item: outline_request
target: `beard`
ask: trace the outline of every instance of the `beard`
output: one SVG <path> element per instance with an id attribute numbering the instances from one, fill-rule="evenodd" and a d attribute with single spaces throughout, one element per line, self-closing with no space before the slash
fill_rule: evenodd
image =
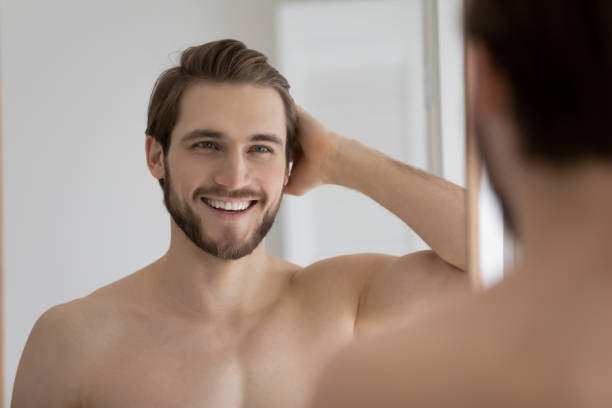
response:
<path id="1" fill-rule="evenodd" d="M 225 260 L 235 260 L 251 254 L 267 234 L 272 227 L 281 203 L 283 191 L 278 199 L 278 203 L 265 213 L 262 221 L 244 242 L 240 242 L 231 231 L 224 232 L 222 238 L 216 240 L 208 235 L 200 217 L 192 209 L 187 203 L 181 201 L 173 189 L 170 174 L 166 163 L 166 176 L 163 183 L 164 203 L 169 213 L 176 224 L 190 240 L 194 244 L 203 251 L 218 258 Z M 210 188 L 198 188 L 193 195 L 193 199 L 197 200 L 206 195 L 224 196 L 229 198 L 258 197 L 257 204 L 263 205 L 268 201 L 265 195 L 248 190 L 242 190 L 230 191 L 218 186 Z"/>
<path id="2" fill-rule="evenodd" d="M 504 223 L 512 235 L 516 235 L 517 231 L 514 217 L 509 208 L 509 201 L 502 187 L 500 172 L 499 168 L 494 163 L 493 156 L 490 151 L 489 145 L 487 139 L 492 135 L 485 135 L 484 126 L 477 120 L 475 120 L 474 129 L 477 142 L 477 146 L 485 168 L 487 172 L 492 189 L 500 204 L 502 211 Z"/>

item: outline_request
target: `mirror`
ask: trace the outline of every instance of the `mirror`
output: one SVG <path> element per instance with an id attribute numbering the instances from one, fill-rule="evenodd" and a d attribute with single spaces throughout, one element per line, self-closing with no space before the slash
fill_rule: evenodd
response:
<path id="1" fill-rule="evenodd" d="M 268 0 L 185 0 L 178 2 L 107 1 L 94 3 L 69 0 L 59 2 L 3 0 L 0 16 L 0 70 L 2 74 L 2 108 L 4 215 L 4 404 L 8 407 L 18 361 L 34 321 L 50 306 L 81 297 L 154 261 L 168 249 L 169 224 L 158 185 L 147 171 L 143 149 L 147 103 L 155 80 L 162 71 L 174 64 L 184 48 L 220 38 L 236 38 L 267 55 L 289 80 L 295 100 L 335 132 L 363 141 L 392 157 L 465 186 L 465 123 L 462 40 L 460 33 L 460 0 L 408 0 L 332 1 L 328 2 Z M 363 252 L 379 252 L 399 255 L 428 247 L 416 235 L 385 209 L 357 192 L 327 185 L 303 197 L 286 197 L 276 224 L 267 239 L 267 250 L 302 266 L 330 256 Z"/>

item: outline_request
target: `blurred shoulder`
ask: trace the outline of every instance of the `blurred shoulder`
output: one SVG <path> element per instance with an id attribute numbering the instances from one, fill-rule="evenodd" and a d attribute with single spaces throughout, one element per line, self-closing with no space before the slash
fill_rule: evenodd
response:
<path id="1" fill-rule="evenodd" d="M 575 385 L 579 383 L 573 369 L 568 370 L 568 358 L 572 351 L 559 345 L 559 332 L 550 333 L 551 327 L 543 317 L 547 314 L 550 321 L 551 312 L 540 313 L 536 305 L 537 299 L 527 297 L 507 284 L 503 283 L 482 294 L 459 299 L 415 320 L 411 325 L 358 340 L 337 355 L 321 378 L 313 407 L 349 406 L 353 407 L 388 406 L 450 407 L 469 406 L 598 406 L 584 403 L 585 399 Z"/>

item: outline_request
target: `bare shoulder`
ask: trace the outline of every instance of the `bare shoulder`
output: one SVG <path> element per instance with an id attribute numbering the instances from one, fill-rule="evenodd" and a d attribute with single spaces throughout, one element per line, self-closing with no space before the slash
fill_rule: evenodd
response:
<path id="1" fill-rule="evenodd" d="M 536 300 L 527 298 L 503 284 L 486 293 L 459 300 L 418 319 L 408 326 L 357 341 L 337 356 L 321 379 L 319 390 L 312 406 L 320 408 L 342 406 L 360 407 L 379 406 L 408 406 L 431 407 L 483 406 L 601 406 L 596 404 L 587 404 L 576 387 L 575 370 L 568 370 L 572 352 L 569 346 L 564 350 L 560 345 L 560 332 L 551 330 L 543 316 L 550 313 L 538 313 L 534 307 Z M 535 318 L 530 315 L 530 311 L 540 315 Z"/>
<path id="2" fill-rule="evenodd" d="M 88 312 L 87 301 L 79 299 L 75 301 L 55 306 L 43 313 L 32 328 L 21 358 L 16 376 L 11 407 L 80 407 L 81 380 L 90 368 L 88 357 L 96 352 L 92 349 L 96 340 L 95 331 L 96 327 Z"/>
<path id="3" fill-rule="evenodd" d="M 293 293 L 310 312 L 316 314 L 333 315 L 346 321 L 352 328 L 358 308 L 360 296 L 371 274 L 383 269 L 395 260 L 394 256 L 375 254 L 360 254 L 341 256 L 322 260 L 302 268 L 295 269 L 292 280 Z"/>
<path id="4" fill-rule="evenodd" d="M 469 294 L 469 282 L 466 273 L 445 262 L 432 250 L 415 252 L 401 257 L 381 254 L 361 254 L 336 257 L 319 261 L 300 270 L 296 275 L 295 280 L 306 293 L 316 293 L 317 301 L 330 298 L 330 302 L 343 301 L 354 313 L 356 320 L 356 329 L 377 330 L 389 324 L 398 325 L 419 315 L 422 311 L 429 310 L 434 303 L 455 293 Z"/>
<path id="5" fill-rule="evenodd" d="M 128 277 L 100 289 L 87 296 L 62 304 L 51 307 L 38 318 L 31 331 L 22 354 L 16 376 L 11 407 L 77 407 L 81 405 L 86 382 L 113 338 L 126 322 L 125 311 L 128 300 L 129 286 L 133 284 L 134 277 Z"/>
<path id="6" fill-rule="evenodd" d="M 470 288 L 467 274 L 442 260 L 439 256 L 432 251 L 419 251 L 396 259 L 378 272 L 369 277 L 361 297 L 360 310 L 356 327 L 362 332 L 377 331 L 410 323 L 421 315 L 441 306 L 458 296 L 465 296 L 470 294 Z"/>
<path id="7" fill-rule="evenodd" d="M 361 407 L 378 406 L 408 406 L 431 407 L 469 406 L 452 400 L 453 392 L 463 385 L 468 392 L 472 386 L 468 381 L 475 383 L 474 372 L 455 378 L 462 361 L 469 362 L 472 369 L 472 355 L 466 354 L 473 348 L 477 348 L 477 342 L 473 341 L 472 345 L 466 344 L 467 333 L 473 334 L 474 341 L 479 337 L 468 327 L 463 327 L 457 331 L 458 322 L 466 312 L 463 305 L 439 316 L 428 315 L 427 319 L 414 322 L 410 327 L 362 338 L 340 353 L 329 366 L 322 378 L 312 406 L 322 408 L 341 406 Z M 377 378 L 372 382 L 367 378 Z"/>
<path id="8" fill-rule="evenodd" d="M 346 255 L 325 259 L 314 263 L 300 270 L 297 276 L 298 279 L 311 280 L 318 280 L 341 279 L 346 283 L 351 282 L 359 284 L 373 274 L 386 268 L 399 258 L 395 256 L 383 254 L 366 253 L 364 254 L 358 254 Z"/>
<path id="9" fill-rule="evenodd" d="M 394 256 L 382 254 L 367 253 L 361 254 L 345 255 L 321 260 L 299 270 L 295 278 L 296 281 L 307 287 L 318 287 L 322 286 L 334 288 L 335 290 L 342 289 L 353 293 L 359 295 L 373 274 L 375 274 L 387 268 L 399 258 Z"/>
<path id="10" fill-rule="evenodd" d="M 369 290 L 373 296 L 378 293 L 388 296 L 395 292 L 400 292 L 404 295 L 409 294 L 427 296 L 429 292 L 458 287 L 465 290 L 469 287 L 467 273 L 442 260 L 436 253 L 430 250 L 425 250 L 412 253 L 396 259 L 378 274 L 372 277 Z"/>
<path id="11" fill-rule="evenodd" d="M 358 285 L 362 285 L 367 282 L 384 282 L 396 285 L 398 280 L 404 281 L 408 280 L 413 283 L 426 281 L 433 284 L 442 285 L 456 281 L 460 284 L 467 284 L 466 274 L 462 271 L 444 261 L 434 252 L 430 250 L 425 251 L 419 251 L 400 257 L 384 254 L 362 254 L 348 255 L 325 259 L 310 265 L 299 271 L 297 277 L 305 280 L 338 279 Z"/>
<path id="12" fill-rule="evenodd" d="M 478 348 L 477 336 L 468 326 L 457 330 L 458 322 L 466 312 L 464 305 L 437 316 L 431 316 L 413 323 L 410 327 L 363 338 L 350 346 L 335 358 L 322 378 L 312 406 L 322 408 L 341 406 L 363 407 L 376 406 L 408 406 L 431 407 L 470 406 L 451 400 L 456 389 L 465 386 L 464 392 L 471 390 L 472 385 L 466 382 L 477 383 L 473 372 L 454 378 L 462 362 L 469 362 L 472 369 L 472 355 L 468 355 L 469 350 Z M 467 333 L 473 336 L 471 345 L 467 343 Z M 369 382 L 368 378 L 377 378 Z"/>

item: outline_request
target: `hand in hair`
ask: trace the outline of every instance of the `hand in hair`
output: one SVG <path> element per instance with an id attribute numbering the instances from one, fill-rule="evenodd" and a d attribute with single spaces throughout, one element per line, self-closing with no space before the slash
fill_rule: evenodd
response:
<path id="1" fill-rule="evenodd" d="M 338 150 L 339 143 L 343 138 L 325 127 L 301 107 L 296 106 L 298 113 L 298 125 L 297 138 L 298 148 L 293 158 L 293 168 L 285 192 L 294 195 L 302 195 L 320 185 L 333 183 L 333 158 Z"/>

